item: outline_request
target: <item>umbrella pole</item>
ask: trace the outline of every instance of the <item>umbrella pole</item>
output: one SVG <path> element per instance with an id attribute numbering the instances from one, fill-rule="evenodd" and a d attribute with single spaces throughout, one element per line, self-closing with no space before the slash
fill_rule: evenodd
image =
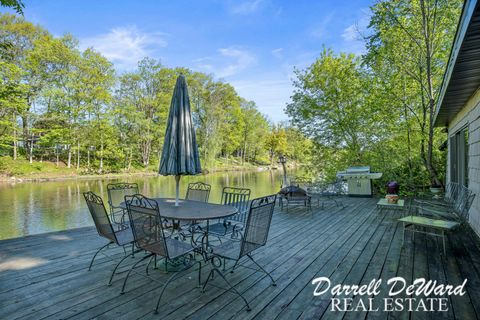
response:
<path id="1" fill-rule="evenodd" d="M 175 177 L 176 183 L 176 195 L 175 206 L 179 206 L 179 185 L 180 177 L 181 177 L 180 175 L 176 175 Z"/>

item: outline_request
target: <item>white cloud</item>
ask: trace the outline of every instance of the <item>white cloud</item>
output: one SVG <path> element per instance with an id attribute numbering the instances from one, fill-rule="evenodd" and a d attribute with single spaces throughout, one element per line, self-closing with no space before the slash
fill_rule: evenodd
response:
<path id="1" fill-rule="evenodd" d="M 274 57 L 278 59 L 282 59 L 283 57 L 283 48 L 275 48 L 277 49 L 273 49 L 271 52 Z"/>
<path id="2" fill-rule="evenodd" d="M 209 57 L 205 57 L 194 60 L 198 68 L 210 73 L 213 73 L 216 77 L 221 78 L 230 77 L 255 64 L 256 58 L 253 54 L 246 50 L 233 46 L 219 49 L 217 55 Z"/>
<path id="3" fill-rule="evenodd" d="M 219 50 L 220 54 L 223 56 L 234 60 L 233 63 L 228 64 L 228 65 L 220 70 L 217 74 L 218 77 L 227 77 L 235 74 L 245 69 L 251 65 L 256 61 L 255 57 L 249 52 L 245 50 L 242 50 L 231 47 L 227 48 L 223 48 Z"/>
<path id="4" fill-rule="evenodd" d="M 342 34 L 342 39 L 343 37 L 345 43 L 344 46 L 348 51 L 353 53 L 358 54 L 364 53 L 365 49 L 363 38 L 368 31 L 368 25 L 370 21 L 371 17 L 371 12 L 367 9 L 362 9 L 359 13 L 360 18 L 354 23 L 345 28 Z"/>
<path id="5" fill-rule="evenodd" d="M 342 38 L 347 41 L 354 41 L 359 39 L 359 32 L 356 24 L 353 24 L 346 28 L 345 28 L 343 33 L 342 34 Z"/>
<path id="6" fill-rule="evenodd" d="M 138 61 L 147 56 L 153 56 L 155 51 L 159 48 L 167 46 L 164 33 L 147 33 L 141 31 L 135 26 L 113 28 L 107 33 L 87 38 L 81 39 L 80 43 L 82 48 L 92 47 L 99 51 L 107 58 L 115 64 L 118 69 L 125 70 L 131 69 L 137 66 Z"/>
<path id="7" fill-rule="evenodd" d="M 261 4 L 264 0 L 249 0 L 247 1 L 242 1 L 239 3 L 231 7 L 231 11 L 236 14 L 250 14 L 256 12 L 259 8 Z"/>

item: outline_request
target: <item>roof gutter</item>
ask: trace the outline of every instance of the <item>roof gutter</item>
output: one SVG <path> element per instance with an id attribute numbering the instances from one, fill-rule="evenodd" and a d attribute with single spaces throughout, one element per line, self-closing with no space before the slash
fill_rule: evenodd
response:
<path id="1" fill-rule="evenodd" d="M 463 7 L 461 17 L 457 29 L 454 41 L 450 55 L 449 60 L 443 79 L 438 99 L 433 122 L 435 126 L 439 126 L 444 125 L 437 123 L 437 117 L 441 107 L 454 68 L 462 45 L 471 19 L 477 3 L 477 0 L 466 0 Z"/>

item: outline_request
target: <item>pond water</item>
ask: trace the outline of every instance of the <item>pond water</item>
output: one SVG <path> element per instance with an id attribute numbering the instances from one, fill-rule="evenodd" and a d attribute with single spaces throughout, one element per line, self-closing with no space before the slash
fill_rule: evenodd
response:
<path id="1" fill-rule="evenodd" d="M 28 182 L 12 184 L 6 183 L 0 185 L 0 240 L 28 235 L 69 229 L 87 226 L 94 226 L 87 208 L 82 193 L 88 191 L 92 191 L 102 196 L 107 204 L 107 184 L 115 182 L 135 182 L 139 184 L 140 193 L 153 197 L 175 197 L 175 177 L 161 177 L 157 176 L 143 177 L 134 176 L 120 179 L 81 179 L 44 182 Z M 180 196 L 185 195 L 188 183 L 200 181 L 210 184 L 212 188 L 209 201 L 215 203 L 220 201 L 223 186 L 242 186 L 252 189 L 252 198 L 278 192 L 282 178 L 281 169 L 273 171 L 249 172 L 224 172 L 198 176 L 192 176 L 182 177 L 180 184 Z"/>

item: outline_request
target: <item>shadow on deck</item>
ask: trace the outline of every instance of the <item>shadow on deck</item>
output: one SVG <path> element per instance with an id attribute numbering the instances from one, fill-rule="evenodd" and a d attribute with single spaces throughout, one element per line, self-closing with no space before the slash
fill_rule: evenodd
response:
<path id="1" fill-rule="evenodd" d="M 441 244 L 435 238 L 416 235 L 415 242 L 408 234 L 403 251 L 401 247 L 402 225 L 396 221 L 400 213 L 386 210 L 379 214 L 375 209 L 376 199 L 345 199 L 346 209 L 329 206 L 322 210 L 313 206 L 313 215 L 300 208 L 290 209 L 289 213 L 276 210 L 267 246 L 256 251 L 254 256 L 276 279 L 278 286 L 272 287 L 268 278 L 263 274 L 247 268 L 240 268 L 228 277 L 251 303 L 252 311 L 247 312 L 241 299 L 229 292 L 210 286 L 203 295 L 195 286 L 196 270 L 192 270 L 166 290 L 159 316 L 152 313 L 161 285 L 138 274 L 133 275 L 125 295 L 119 294 L 124 274 L 119 275 L 110 288 L 106 284 L 114 263 L 104 257 L 99 257 L 91 272 L 87 271 L 89 261 L 96 249 L 105 243 L 91 227 L 0 241 L 0 319 L 57 319 L 62 318 L 85 319 L 94 318 L 105 319 L 211 319 L 375 319 L 425 319 L 475 319 L 480 316 L 480 245 L 473 233 L 457 232 L 448 236 L 447 257 L 441 255 Z M 404 277 L 408 283 L 417 278 L 437 280 L 441 284 L 459 285 L 467 278 L 465 296 L 447 296 L 447 312 L 408 312 L 405 294 L 396 297 L 404 299 L 404 311 L 383 312 L 383 300 L 387 295 L 386 280 L 396 276 Z M 373 298 L 373 307 L 379 307 L 380 311 L 364 311 L 350 312 L 332 311 L 332 296 L 329 292 L 314 298 L 312 280 L 319 276 L 328 277 L 332 284 L 368 284 L 374 279 L 382 279 L 381 293 Z M 350 296 L 353 308 L 363 301 L 368 308 L 368 296 Z M 123 255 L 123 250 L 116 248 L 108 252 L 118 259 Z M 168 276 L 160 272 L 150 272 L 161 282 Z M 241 260 L 246 266 L 250 266 L 249 260 Z M 209 270 L 207 265 L 203 273 L 204 278 Z M 414 301 L 413 308 L 419 307 Z"/>

